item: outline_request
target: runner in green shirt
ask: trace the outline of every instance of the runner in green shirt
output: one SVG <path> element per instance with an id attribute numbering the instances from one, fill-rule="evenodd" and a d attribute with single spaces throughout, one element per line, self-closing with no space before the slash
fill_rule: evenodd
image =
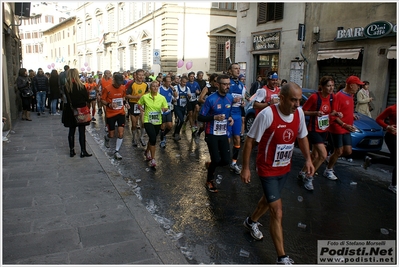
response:
<path id="1" fill-rule="evenodd" d="M 149 140 L 147 147 L 145 151 L 145 156 L 149 163 L 151 167 L 156 167 L 155 155 L 155 151 L 156 139 L 161 127 L 162 121 L 162 113 L 168 111 L 168 105 L 165 97 L 158 93 L 159 89 L 159 81 L 152 81 L 150 88 L 150 93 L 144 95 L 138 100 L 139 107 L 144 113 L 144 127 L 147 133 Z"/>

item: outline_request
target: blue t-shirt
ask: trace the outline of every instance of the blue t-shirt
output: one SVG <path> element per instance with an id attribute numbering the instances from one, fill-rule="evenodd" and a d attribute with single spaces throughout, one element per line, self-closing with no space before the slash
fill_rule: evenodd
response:
<path id="1" fill-rule="evenodd" d="M 199 82 L 193 81 L 193 83 L 190 83 L 189 80 L 186 84 L 186 87 L 189 88 L 189 89 L 191 93 L 191 99 L 188 101 L 192 102 L 197 100 L 197 97 L 196 90 L 199 90 L 200 93 L 201 89 L 198 83 Z"/>
<path id="2" fill-rule="evenodd" d="M 242 99 L 244 87 L 243 83 L 239 80 L 235 80 L 231 78 L 230 79 L 230 85 L 229 94 L 231 94 L 233 98 L 240 97 L 241 99 L 241 101 L 233 103 L 232 106 L 232 115 L 237 115 L 241 116 L 241 105 L 243 100 Z"/>
<path id="3" fill-rule="evenodd" d="M 164 96 L 167 102 L 168 106 L 168 112 L 166 112 L 166 114 L 170 112 L 173 108 L 172 99 L 173 101 L 173 92 L 171 87 L 170 87 L 167 89 L 162 86 L 160 86 L 159 89 L 159 93 Z"/>
<path id="4" fill-rule="evenodd" d="M 228 119 L 231 115 L 232 106 L 233 100 L 231 94 L 227 94 L 224 96 L 220 95 L 219 92 L 215 92 L 206 98 L 205 103 L 201 106 L 200 114 L 204 116 L 211 116 L 223 114 L 225 115 L 225 119 L 222 121 L 217 121 L 213 120 L 208 122 L 204 122 L 205 128 L 205 134 L 222 135 L 227 135 L 227 127 L 229 123 Z"/>

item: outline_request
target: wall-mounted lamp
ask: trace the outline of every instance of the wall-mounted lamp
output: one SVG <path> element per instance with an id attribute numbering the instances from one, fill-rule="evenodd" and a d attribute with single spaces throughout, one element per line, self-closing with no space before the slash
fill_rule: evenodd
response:
<path id="1" fill-rule="evenodd" d="M 315 40 L 313 41 L 313 45 L 314 44 L 318 43 L 320 36 L 320 28 L 318 26 L 314 26 L 316 27 L 313 27 L 313 32 Z"/>
<path id="2" fill-rule="evenodd" d="M 337 27 L 337 30 L 343 30 L 345 28 L 343 27 Z"/>

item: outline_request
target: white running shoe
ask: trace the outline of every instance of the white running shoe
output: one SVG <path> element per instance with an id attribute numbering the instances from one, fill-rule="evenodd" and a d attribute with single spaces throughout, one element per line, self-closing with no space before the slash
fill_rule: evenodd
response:
<path id="1" fill-rule="evenodd" d="M 114 154 L 114 158 L 118 160 L 121 160 L 122 158 L 122 157 L 117 150 Z"/>
<path id="2" fill-rule="evenodd" d="M 324 174 L 323 172 L 323 176 L 331 180 L 336 180 L 339 178 L 334 174 L 333 170 L 331 170 L 325 169 Z"/>
<path id="3" fill-rule="evenodd" d="M 236 163 L 231 163 L 230 166 L 230 170 L 234 171 L 236 174 L 240 174 L 241 173 L 241 169 L 239 167 Z"/>
<path id="4" fill-rule="evenodd" d="M 276 262 L 278 264 L 287 265 L 291 265 L 295 262 L 290 258 L 288 257 L 290 256 L 287 256 L 279 260 L 278 258 Z"/>
<path id="5" fill-rule="evenodd" d="M 248 217 L 244 220 L 243 225 L 249 230 L 250 230 L 251 235 L 254 239 L 258 240 L 262 240 L 263 239 L 263 235 L 261 231 L 260 231 L 258 227 L 259 225 L 261 226 L 263 225 L 258 222 L 253 222 L 251 225 L 248 221 L 249 217 Z"/>
<path id="6" fill-rule="evenodd" d="M 305 189 L 306 189 L 310 191 L 314 190 L 314 187 L 312 181 L 313 181 L 313 177 L 309 176 L 310 177 L 305 177 L 303 180 Z"/>

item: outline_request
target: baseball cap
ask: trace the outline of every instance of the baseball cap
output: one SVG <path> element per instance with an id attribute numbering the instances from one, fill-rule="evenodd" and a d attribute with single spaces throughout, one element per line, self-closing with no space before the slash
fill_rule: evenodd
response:
<path id="1" fill-rule="evenodd" d="M 269 76 L 269 79 L 278 79 L 278 74 L 275 72 Z"/>
<path id="2" fill-rule="evenodd" d="M 241 74 L 238 76 L 238 79 L 240 79 L 244 77 L 245 79 L 245 75 Z"/>
<path id="3" fill-rule="evenodd" d="M 357 76 L 350 76 L 346 79 L 346 83 L 349 84 L 365 85 L 364 84 Z"/>
<path id="4" fill-rule="evenodd" d="M 123 76 L 120 74 L 115 74 L 114 77 L 115 82 L 118 82 L 119 84 L 123 84 L 124 80 Z"/>

